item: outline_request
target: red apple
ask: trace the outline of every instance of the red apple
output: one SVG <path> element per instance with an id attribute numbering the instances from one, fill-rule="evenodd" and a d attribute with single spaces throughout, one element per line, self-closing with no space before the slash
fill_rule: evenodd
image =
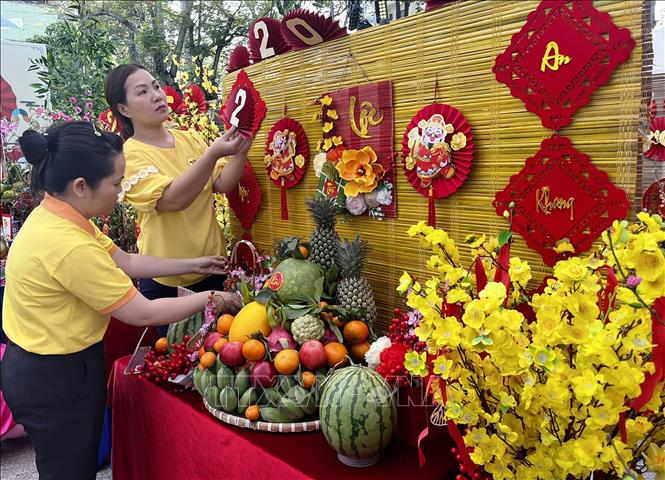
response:
<path id="1" fill-rule="evenodd" d="M 278 374 L 272 362 L 267 360 L 263 360 L 255 363 L 252 367 L 250 372 L 250 376 L 252 383 L 255 387 L 261 386 L 265 388 L 273 387 L 276 383 Z"/>
<path id="2" fill-rule="evenodd" d="M 245 363 L 245 359 L 242 353 L 242 348 L 243 344 L 240 342 L 230 342 L 223 346 L 219 353 L 222 363 L 230 367 L 237 367 L 242 365 Z"/>
<path id="3" fill-rule="evenodd" d="M 315 371 L 326 365 L 327 359 L 324 346 L 319 340 L 309 340 L 301 346 L 299 353 L 301 363 L 307 370 Z"/>
<path id="4" fill-rule="evenodd" d="M 211 332 L 206 338 L 204 344 L 205 350 L 212 349 L 214 350 L 214 346 L 215 342 L 221 338 L 222 338 L 222 334 L 217 332 Z"/>

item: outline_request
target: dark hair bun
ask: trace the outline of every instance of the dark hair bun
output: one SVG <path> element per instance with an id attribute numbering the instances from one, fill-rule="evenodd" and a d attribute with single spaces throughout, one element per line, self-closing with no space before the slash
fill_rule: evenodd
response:
<path id="1" fill-rule="evenodd" d="M 34 130 L 27 129 L 18 140 L 21 149 L 27 161 L 34 166 L 42 163 L 46 159 L 48 148 L 48 142 L 46 137 L 42 134 Z"/>

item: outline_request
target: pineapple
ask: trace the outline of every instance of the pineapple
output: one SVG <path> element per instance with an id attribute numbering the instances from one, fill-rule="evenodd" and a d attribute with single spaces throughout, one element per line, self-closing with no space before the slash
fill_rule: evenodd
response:
<path id="1" fill-rule="evenodd" d="M 310 242 L 311 250 L 309 259 L 326 270 L 330 268 L 334 263 L 339 237 L 335 229 L 336 217 L 338 212 L 335 200 L 323 196 L 316 198 L 307 199 L 307 206 L 317 225 L 311 236 Z"/>
<path id="2" fill-rule="evenodd" d="M 376 305 L 372 289 L 368 281 L 361 277 L 361 273 L 363 265 L 368 253 L 368 247 L 366 242 L 360 239 L 360 235 L 356 235 L 355 239 L 351 241 L 345 240 L 339 243 L 337 251 L 336 261 L 340 271 L 341 280 L 337 283 L 337 299 L 340 306 L 348 309 L 355 308 L 364 308 L 366 312 L 365 317 L 365 321 L 371 326 L 376 317 Z"/>

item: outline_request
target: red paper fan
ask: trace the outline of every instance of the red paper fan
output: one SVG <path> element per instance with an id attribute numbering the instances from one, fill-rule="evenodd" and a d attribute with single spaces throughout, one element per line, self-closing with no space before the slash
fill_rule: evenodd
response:
<path id="1" fill-rule="evenodd" d="M 118 122 L 114 117 L 112 112 L 110 108 L 99 114 L 98 118 L 111 132 L 118 133 L 120 129 Z"/>
<path id="2" fill-rule="evenodd" d="M 327 16 L 323 15 L 300 8 L 292 11 L 285 15 L 281 23 L 281 31 L 284 38 L 294 50 L 299 50 L 305 48 L 327 41 L 339 38 L 348 35 L 347 29 L 340 27 L 338 22 Z"/>
<path id="3" fill-rule="evenodd" d="M 261 201 L 261 193 L 259 184 L 251 166 L 249 162 L 246 161 L 242 175 L 237 187 L 230 192 L 226 193 L 230 205 L 241 224 L 244 229 L 248 230 L 255 219 L 258 212 Z"/>
<path id="4" fill-rule="evenodd" d="M 290 45 L 284 40 L 280 27 L 280 22 L 272 18 L 264 17 L 254 21 L 248 32 L 249 42 L 249 50 L 252 62 L 257 63 L 263 60 L 285 52 L 291 49 Z"/>
<path id="5" fill-rule="evenodd" d="M 658 181 L 654 182 L 647 188 L 642 197 L 642 208 L 650 214 L 658 214 L 665 217 L 665 178 L 662 178 Z"/>
<path id="6" fill-rule="evenodd" d="M 174 86 L 167 85 L 162 88 L 166 95 L 167 100 L 167 104 L 170 110 L 177 113 L 183 113 L 183 104 L 181 96 Z M 186 112 L 186 105 L 185 110 Z"/>
<path id="7" fill-rule="evenodd" d="M 442 104 L 431 104 L 418 112 L 411 120 L 403 136 L 402 149 L 403 165 L 408 180 L 417 191 L 429 199 L 429 224 L 434 226 L 436 222 L 434 200 L 450 196 L 464 183 L 471 169 L 474 151 L 473 137 L 470 127 L 462 113 L 450 105 Z"/>
<path id="8" fill-rule="evenodd" d="M 288 211 L 286 199 L 286 189 L 293 187 L 301 180 L 305 173 L 309 159 L 309 148 L 306 134 L 300 123 L 285 116 L 274 124 L 267 137 L 265 151 L 265 159 L 266 169 L 271 181 L 281 189 L 281 220 L 288 220 Z"/>
<path id="9" fill-rule="evenodd" d="M 198 112 L 203 113 L 207 111 L 208 107 L 205 97 L 205 95 L 201 88 L 196 84 L 189 84 L 184 90 L 184 99 L 183 103 L 187 109 L 187 105 L 193 103 L 198 105 Z"/>
<path id="10" fill-rule="evenodd" d="M 4 78 L 0 76 L 0 114 L 10 120 L 13 111 L 17 108 L 16 101 L 16 97 L 11 86 Z"/>
<path id="11" fill-rule="evenodd" d="M 228 64 L 226 68 L 229 73 L 239 69 L 244 68 L 250 65 L 250 54 L 247 48 L 242 45 L 237 45 L 234 49 L 230 54 Z"/>
<path id="12" fill-rule="evenodd" d="M 258 91 L 254 87 L 251 81 L 244 70 L 241 70 L 238 75 L 225 101 L 220 110 L 220 116 L 224 122 L 227 129 L 233 126 L 237 128 L 238 133 L 245 137 L 251 137 L 259 128 L 261 122 L 265 116 L 266 112 L 266 106 Z"/>
<path id="13" fill-rule="evenodd" d="M 649 135 L 647 149 L 645 153 L 646 157 L 652 160 L 665 161 L 665 117 L 656 117 L 651 122 L 649 128 Z"/>
<path id="14" fill-rule="evenodd" d="M 425 11 L 429 11 L 443 6 L 455 0 L 426 0 L 425 7 Z"/>

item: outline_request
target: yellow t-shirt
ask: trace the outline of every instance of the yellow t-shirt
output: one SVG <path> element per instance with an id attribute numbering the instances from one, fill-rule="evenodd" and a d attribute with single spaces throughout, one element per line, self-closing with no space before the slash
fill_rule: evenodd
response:
<path id="1" fill-rule="evenodd" d="M 93 224 L 67 203 L 47 195 L 44 200 L 28 217 L 10 248 L 6 266 L 6 283 L 3 305 L 3 328 L 9 339 L 27 351 L 41 355 L 75 353 L 101 341 L 108 325 L 110 313 L 128 302 L 137 292 L 128 276 L 117 266 L 111 257 L 119 248 Z"/>
<path id="2" fill-rule="evenodd" d="M 218 161 L 213 173 L 201 192 L 185 210 L 170 212 L 157 212 L 156 206 L 166 187 L 182 174 L 201 157 L 208 147 L 198 134 L 177 130 L 169 130 L 175 141 L 175 148 L 162 148 L 147 144 L 130 138 L 123 146 L 126 160 L 125 178 L 121 197 L 137 209 L 140 232 L 137 242 L 140 254 L 170 258 L 192 258 L 207 255 L 222 255 L 225 248 L 225 242 L 214 212 L 213 191 L 213 181 L 221 172 L 223 161 Z M 183 275 L 155 278 L 158 282 L 170 286 L 187 286 L 198 282 L 207 276 L 199 274 L 183 274 Z"/>

